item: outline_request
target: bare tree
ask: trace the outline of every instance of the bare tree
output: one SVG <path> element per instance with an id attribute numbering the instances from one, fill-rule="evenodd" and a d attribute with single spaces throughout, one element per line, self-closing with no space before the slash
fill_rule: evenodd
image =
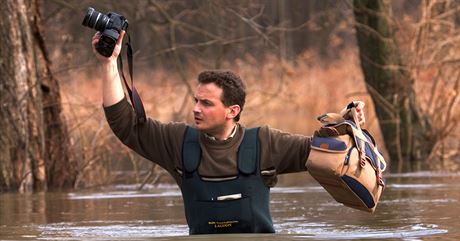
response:
<path id="1" fill-rule="evenodd" d="M 457 1 L 450 0 L 446 1 L 422 1 L 420 9 L 421 11 L 421 17 L 414 31 L 414 37 L 409 41 L 410 45 L 409 47 L 411 60 L 411 71 L 417 80 L 416 90 L 422 98 L 420 98 L 422 112 L 429 117 L 432 123 L 433 130 L 429 138 L 433 141 L 434 146 L 430 154 L 427 159 L 432 167 L 446 169 L 455 169 L 456 167 L 447 164 L 447 160 L 451 160 L 459 155 L 458 147 L 459 143 L 458 128 L 458 121 L 460 117 L 459 105 L 460 77 L 459 65 L 460 61 L 460 53 L 458 50 L 460 47 L 460 23 L 459 19 L 460 13 L 460 3 Z"/>
<path id="2" fill-rule="evenodd" d="M 404 161 L 412 161 L 424 159 L 428 156 L 434 145 L 433 141 L 429 137 L 432 130 L 431 125 L 426 116 L 422 115 L 414 88 L 414 78 L 403 60 L 395 38 L 395 27 L 391 17 L 391 10 L 388 0 L 355 0 L 353 5 L 356 23 L 356 34 L 359 48 L 361 64 L 365 79 L 367 88 L 374 102 L 379 122 L 391 160 L 398 161 L 398 171 L 402 170 Z"/>
<path id="3" fill-rule="evenodd" d="M 53 188 L 71 187 L 75 179 L 74 169 L 69 157 L 66 125 L 61 116 L 61 109 L 59 85 L 51 73 L 49 61 L 40 27 L 40 17 L 38 0 L 19 0 L 17 1 L 6 1 L 0 5 L 0 13 L 3 17 L 0 23 L 0 41 L 3 45 L 0 49 L 0 95 L 1 100 L 0 123 L 2 127 L 2 132 L 0 139 L 0 191 L 12 190 L 25 191 L 38 191 Z"/>
<path id="4" fill-rule="evenodd" d="M 354 11 L 356 23 L 356 32 L 360 54 L 361 63 L 368 90 L 374 100 L 377 114 L 391 160 L 398 160 L 397 171 L 412 167 L 404 164 L 419 161 L 427 161 L 430 167 L 447 168 L 444 164 L 445 159 L 458 155 L 458 138 L 456 130 L 460 114 L 457 110 L 460 89 L 459 54 L 457 50 L 460 46 L 458 17 L 460 13 L 460 4 L 456 1 L 422 1 L 420 5 L 421 15 L 419 22 L 410 24 L 395 20 L 391 14 L 389 2 L 384 0 L 374 1 L 354 0 Z M 409 38 L 396 40 L 396 25 L 403 26 Z M 403 38 L 401 33 L 398 38 Z"/>

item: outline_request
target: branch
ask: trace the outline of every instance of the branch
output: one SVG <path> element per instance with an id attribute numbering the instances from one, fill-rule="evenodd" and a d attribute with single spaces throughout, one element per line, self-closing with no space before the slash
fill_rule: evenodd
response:
<path id="1" fill-rule="evenodd" d="M 228 11 L 232 13 L 242 20 L 242 21 L 246 23 L 258 34 L 265 40 L 273 47 L 276 49 L 279 49 L 279 45 L 278 47 L 266 34 L 261 31 L 261 29 L 266 29 L 266 28 L 253 21 L 253 18 L 249 19 L 239 14 L 235 11 L 232 9 L 228 9 Z"/>

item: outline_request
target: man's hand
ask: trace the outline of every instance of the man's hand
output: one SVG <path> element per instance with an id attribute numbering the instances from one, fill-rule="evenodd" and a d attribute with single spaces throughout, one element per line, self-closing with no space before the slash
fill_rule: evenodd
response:
<path id="1" fill-rule="evenodd" d="M 125 31 L 121 31 L 120 35 L 111 57 L 106 57 L 98 53 L 96 49 L 96 45 L 100 39 L 102 33 L 98 32 L 93 36 L 92 41 L 93 52 L 99 60 L 101 64 L 100 69 L 103 82 L 102 89 L 103 102 L 103 106 L 110 106 L 117 103 L 122 100 L 125 96 L 120 77 L 118 72 L 117 59 L 121 51 L 123 38 L 125 34 Z"/>
<path id="2" fill-rule="evenodd" d="M 364 111 L 365 103 L 362 101 L 353 101 L 354 106 L 356 109 L 358 120 L 360 127 L 363 127 L 365 124 L 365 116 Z M 349 114 L 349 106 L 348 106 L 345 108 L 340 112 L 345 119 L 352 119 L 354 118 L 350 115 Z"/>
<path id="3" fill-rule="evenodd" d="M 365 115 L 364 111 L 365 103 L 362 101 L 354 101 L 358 116 L 359 125 L 362 127 L 365 125 Z"/>
<path id="4" fill-rule="evenodd" d="M 96 45 L 98 42 L 101 36 L 101 34 L 99 31 L 95 33 L 95 34 L 92 39 L 92 43 L 93 51 L 97 57 L 101 62 L 102 63 L 108 63 L 114 61 L 116 62 L 117 59 L 119 54 L 120 54 L 122 47 L 122 43 L 125 32 L 126 31 L 122 30 L 119 38 L 112 54 L 112 56 L 108 57 L 103 56 L 99 53 L 98 53 L 96 49 Z"/>

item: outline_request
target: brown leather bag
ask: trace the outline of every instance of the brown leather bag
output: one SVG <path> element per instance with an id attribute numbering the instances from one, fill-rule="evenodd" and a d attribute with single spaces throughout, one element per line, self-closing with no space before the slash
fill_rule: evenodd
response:
<path id="1" fill-rule="evenodd" d="M 330 113 L 321 116 L 317 118 L 324 124 L 322 128 L 316 132 L 312 139 L 311 150 L 306 165 L 309 172 L 326 190 L 335 200 L 347 206 L 357 209 L 370 212 L 374 212 L 381 195 L 384 188 L 384 182 L 382 177 L 382 173 L 386 167 L 386 163 L 382 156 L 377 149 L 374 139 L 367 131 L 363 130 L 357 124 L 357 116 L 356 111 L 353 107 L 349 113 L 356 121 L 346 120 L 340 114 Z"/>

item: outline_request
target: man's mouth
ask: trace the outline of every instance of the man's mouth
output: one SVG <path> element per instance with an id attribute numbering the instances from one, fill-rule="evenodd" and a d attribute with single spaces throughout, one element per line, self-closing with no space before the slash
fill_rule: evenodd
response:
<path id="1" fill-rule="evenodd" d="M 201 117 L 194 116 L 196 117 L 194 117 L 195 121 L 195 122 L 199 122 L 203 120 Z"/>

